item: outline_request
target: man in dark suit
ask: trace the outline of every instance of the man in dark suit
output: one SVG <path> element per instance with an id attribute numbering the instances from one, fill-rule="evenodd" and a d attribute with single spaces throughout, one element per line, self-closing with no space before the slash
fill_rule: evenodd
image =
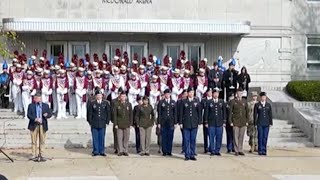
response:
<path id="1" fill-rule="evenodd" d="M 175 126 L 177 123 L 177 109 L 175 101 L 171 99 L 170 95 L 171 91 L 167 88 L 164 92 L 164 99 L 163 99 L 159 101 L 157 109 L 158 113 L 158 117 L 157 126 L 162 129 L 161 130 L 162 144 L 162 148 L 163 156 L 172 156 L 172 149 L 174 132 Z"/>
<path id="2" fill-rule="evenodd" d="M 28 105 L 27 116 L 29 120 L 28 129 L 30 130 L 31 136 L 32 151 L 33 159 L 40 157 L 42 159 L 44 153 L 46 133 L 48 129 L 48 123 L 47 119 L 51 118 L 52 114 L 51 109 L 50 109 L 48 104 L 44 103 L 42 103 L 41 94 L 42 93 L 36 93 L 34 97 L 34 102 Z M 38 148 L 37 147 L 38 137 L 40 138 L 39 141 L 40 141 L 39 150 L 39 157 L 37 153 Z"/>
<path id="3" fill-rule="evenodd" d="M 266 102 L 267 97 L 265 92 L 261 92 L 260 95 L 260 102 L 256 103 L 254 109 L 254 121 L 256 126 L 257 124 L 258 134 L 258 154 L 261 155 L 267 155 L 267 145 L 269 130 L 270 126 L 274 125 L 273 124 L 272 108 L 270 103 Z"/>
<path id="4" fill-rule="evenodd" d="M 110 121 L 111 115 L 111 110 L 109 102 L 103 99 L 103 93 L 101 89 L 97 89 L 95 92 L 96 99 L 92 102 L 89 105 L 87 111 L 87 120 L 89 124 L 91 127 L 92 137 L 93 147 L 92 156 L 98 156 L 96 155 L 106 156 L 105 151 L 105 139 L 106 125 L 108 125 Z"/>
<path id="5" fill-rule="evenodd" d="M 202 124 L 202 109 L 200 101 L 196 98 L 194 96 L 194 89 L 190 86 L 187 91 L 188 91 L 188 98 L 184 100 L 182 100 L 180 110 L 180 115 L 179 120 L 180 128 L 183 129 L 183 134 L 185 142 L 184 145 L 185 155 L 185 159 L 186 161 L 191 160 L 197 161 L 196 157 L 195 159 L 196 151 L 195 153 L 196 145 L 196 138 L 197 134 L 198 126 Z"/>

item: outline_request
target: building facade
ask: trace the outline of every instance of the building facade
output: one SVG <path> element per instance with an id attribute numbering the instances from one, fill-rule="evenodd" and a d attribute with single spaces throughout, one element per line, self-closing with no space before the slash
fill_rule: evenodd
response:
<path id="1" fill-rule="evenodd" d="M 288 81 L 298 79 L 316 79 L 320 77 L 320 35 L 320 15 L 320 0 L 314 0 L 211 0 L 60 0 L 33 0 L 29 1 L 19 0 L 0 0 L 0 16 L 4 30 L 17 31 L 21 39 L 26 45 L 26 53 L 31 56 L 33 49 L 43 50 L 47 49 L 49 55 L 57 56 L 60 51 L 68 58 L 75 54 L 81 57 L 86 53 L 92 54 L 97 53 L 101 56 L 105 52 L 110 60 L 117 48 L 128 52 L 130 58 L 135 53 L 139 53 L 139 59 L 152 54 L 162 59 L 167 54 L 172 57 L 174 62 L 181 50 L 185 50 L 188 59 L 192 59 L 196 64 L 200 59 L 207 58 L 210 65 L 221 55 L 226 65 L 231 57 L 238 58 L 241 66 L 246 66 L 251 76 L 254 86 L 263 86 L 282 87 L 286 85 Z"/>

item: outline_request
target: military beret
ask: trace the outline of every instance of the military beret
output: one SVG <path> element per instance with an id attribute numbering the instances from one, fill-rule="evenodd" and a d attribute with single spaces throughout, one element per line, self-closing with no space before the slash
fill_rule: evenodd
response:
<path id="1" fill-rule="evenodd" d="M 266 92 L 262 92 L 261 91 L 260 96 L 266 96 Z"/>
<path id="2" fill-rule="evenodd" d="M 188 91 L 185 89 L 182 91 L 182 94 Z"/>
<path id="3" fill-rule="evenodd" d="M 188 87 L 187 92 L 194 91 L 194 88 L 192 87 Z"/>
<path id="4" fill-rule="evenodd" d="M 217 87 L 213 89 L 213 92 L 220 92 L 220 89 Z"/>
<path id="5" fill-rule="evenodd" d="M 163 92 L 166 93 L 171 93 L 170 89 L 167 89 Z"/>

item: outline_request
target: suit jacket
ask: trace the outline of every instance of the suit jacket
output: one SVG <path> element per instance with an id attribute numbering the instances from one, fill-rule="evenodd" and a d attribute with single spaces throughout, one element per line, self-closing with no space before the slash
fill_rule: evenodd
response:
<path id="1" fill-rule="evenodd" d="M 102 100 L 101 104 L 100 105 L 97 101 L 97 99 L 89 104 L 87 111 L 87 120 L 91 127 L 94 128 L 104 128 L 109 124 L 111 117 L 111 109 L 108 101 Z"/>
<path id="2" fill-rule="evenodd" d="M 199 124 L 202 124 L 202 107 L 200 102 L 195 96 L 192 101 L 188 101 L 190 100 L 188 98 L 181 101 L 180 108 L 180 113 L 179 124 L 183 124 L 183 128 L 189 128 L 187 129 L 193 128 L 197 128 Z"/>
<path id="3" fill-rule="evenodd" d="M 259 102 L 255 104 L 254 111 L 254 119 L 255 125 L 260 126 L 268 126 L 273 125 L 273 120 L 271 104 L 267 102 L 266 101 L 264 108 L 261 102 Z"/>
<path id="4" fill-rule="evenodd" d="M 176 123 L 177 125 L 177 108 L 178 108 L 174 100 L 170 99 L 170 103 L 169 103 L 164 99 L 162 100 L 160 100 L 157 107 L 158 117 L 157 125 L 158 123 L 159 125 L 160 123 L 161 127 L 173 127 Z"/>
<path id="5" fill-rule="evenodd" d="M 28 109 L 27 116 L 29 120 L 28 128 L 30 131 L 34 131 L 37 125 L 38 125 L 35 121 L 36 117 L 37 119 L 36 105 L 38 104 L 34 103 L 30 103 L 32 104 L 29 104 Z M 48 123 L 47 119 L 51 118 L 52 114 L 52 113 L 51 109 L 50 109 L 48 104 L 44 103 L 41 103 L 42 110 L 42 122 L 43 130 L 46 131 L 48 130 Z M 45 117 L 43 116 L 46 112 L 47 114 L 47 116 Z"/>

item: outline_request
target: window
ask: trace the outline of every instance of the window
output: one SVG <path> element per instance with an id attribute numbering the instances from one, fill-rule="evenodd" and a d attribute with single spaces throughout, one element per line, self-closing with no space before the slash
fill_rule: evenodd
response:
<path id="1" fill-rule="evenodd" d="M 108 42 L 107 44 L 106 42 L 106 46 L 105 53 L 107 54 L 109 62 L 110 61 L 111 62 L 116 54 L 114 53 L 116 53 L 116 49 L 120 49 L 122 56 L 123 54 L 123 52 L 126 51 L 126 43 L 120 42 Z"/>
<path id="2" fill-rule="evenodd" d="M 164 51 L 163 58 L 166 54 L 167 55 L 172 58 L 172 66 L 174 67 L 176 66 L 176 62 L 178 58 L 179 60 L 181 50 L 183 50 L 183 43 L 164 43 L 164 48 L 163 53 Z"/>
<path id="3" fill-rule="evenodd" d="M 191 60 L 193 67 L 195 71 L 198 69 L 199 65 L 199 61 L 204 58 L 204 43 L 186 43 L 185 46 L 185 50 L 187 58 L 187 59 Z"/>
<path id="4" fill-rule="evenodd" d="M 54 63 L 56 64 L 58 58 L 60 53 L 62 53 L 64 56 L 65 58 L 67 55 L 67 42 L 63 41 L 48 41 L 47 44 L 47 51 L 49 54 L 49 56 L 53 56 L 54 58 Z"/>
<path id="5" fill-rule="evenodd" d="M 69 52 L 68 57 L 70 61 L 71 59 L 71 57 L 75 54 L 77 54 L 79 59 L 81 58 L 85 58 L 85 54 L 88 53 L 89 53 L 89 42 L 70 42 L 69 45 Z"/>
<path id="6" fill-rule="evenodd" d="M 320 37 L 308 37 L 307 40 L 306 51 L 307 49 L 306 57 L 307 55 L 307 65 L 309 69 L 318 69 L 320 66 Z"/>
<path id="7" fill-rule="evenodd" d="M 128 55 L 130 59 L 129 58 L 129 62 L 133 62 L 132 61 L 134 57 L 134 54 L 137 53 L 138 55 L 138 60 L 140 64 L 143 57 L 146 57 L 147 59 L 148 55 L 148 48 L 147 43 L 141 42 L 131 42 L 127 43 L 127 45 Z"/>
<path id="8" fill-rule="evenodd" d="M 320 3 L 320 0 L 307 0 L 308 3 Z"/>

